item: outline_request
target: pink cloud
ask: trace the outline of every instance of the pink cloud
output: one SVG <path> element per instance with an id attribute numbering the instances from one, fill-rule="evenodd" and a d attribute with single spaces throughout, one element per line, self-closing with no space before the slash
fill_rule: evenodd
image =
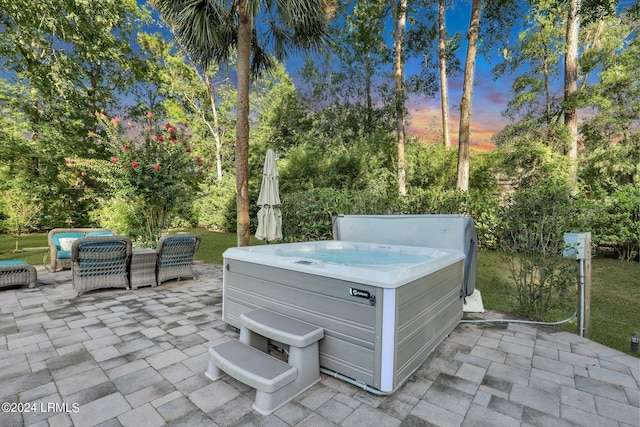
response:
<path id="1" fill-rule="evenodd" d="M 505 79 L 495 82 L 490 72 L 479 71 L 475 80 L 472 108 L 471 145 L 480 150 L 490 149 L 495 147 L 491 142 L 492 136 L 503 129 L 510 121 L 501 115 L 505 108 L 511 83 Z M 407 130 L 409 134 L 430 140 L 439 141 L 441 137 L 441 112 L 439 94 L 434 99 L 426 100 L 412 99 L 410 108 L 411 120 Z M 459 109 L 462 93 L 462 76 L 458 78 L 450 80 L 449 85 L 450 104 L 449 113 L 450 136 L 453 144 L 457 144 L 459 123 Z"/>
<path id="2" fill-rule="evenodd" d="M 503 129 L 507 121 L 501 114 L 500 109 L 490 103 L 484 109 L 475 104 L 472 113 L 471 138 L 471 146 L 479 150 L 485 151 L 496 147 L 490 142 L 493 135 Z M 408 134 L 432 141 L 439 141 L 441 137 L 441 111 L 439 105 L 433 102 L 426 102 L 425 104 L 416 106 L 412 109 L 410 123 L 407 127 Z M 458 140 L 459 118 L 459 109 L 457 107 L 451 109 L 449 116 L 450 137 L 453 144 L 457 144 Z"/>

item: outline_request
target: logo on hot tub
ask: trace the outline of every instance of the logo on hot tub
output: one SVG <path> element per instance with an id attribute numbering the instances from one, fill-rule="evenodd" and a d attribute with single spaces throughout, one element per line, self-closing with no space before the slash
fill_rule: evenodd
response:
<path id="1" fill-rule="evenodd" d="M 363 298 L 370 299 L 371 295 L 368 291 L 356 289 L 354 288 L 349 288 L 349 291 L 350 295 Z"/>
<path id="2" fill-rule="evenodd" d="M 371 295 L 371 293 L 365 290 L 357 289 L 353 288 L 349 288 L 349 294 L 352 296 L 368 299 L 371 305 L 374 306 L 376 301 L 375 295 Z"/>

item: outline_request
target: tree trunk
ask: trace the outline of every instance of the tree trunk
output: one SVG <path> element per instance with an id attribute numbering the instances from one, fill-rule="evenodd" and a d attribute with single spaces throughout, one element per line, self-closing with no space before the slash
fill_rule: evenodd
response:
<path id="1" fill-rule="evenodd" d="M 542 64 L 543 68 L 543 72 L 545 89 L 545 119 L 547 126 L 548 132 L 551 132 L 552 125 L 551 118 L 551 98 L 550 81 L 550 77 L 548 67 L 548 49 L 546 45 L 544 47 L 545 53 Z"/>
<path id="2" fill-rule="evenodd" d="M 239 12 L 238 42 L 237 49 L 237 76 L 238 80 L 237 101 L 237 114 L 235 160 L 237 199 L 237 246 L 250 246 L 250 228 L 248 182 L 248 157 L 249 135 L 249 105 L 250 63 L 252 28 L 252 18 L 247 12 L 245 2 L 241 1 L 238 6 Z"/>
<path id="3" fill-rule="evenodd" d="M 205 120 L 211 131 L 214 137 L 216 145 L 216 161 L 217 179 L 220 181 L 222 178 L 222 157 L 221 153 L 222 143 L 220 137 L 219 126 L 216 103 L 215 102 L 215 88 L 214 88 L 209 75 L 206 75 L 205 80 L 207 88 L 207 93 L 209 97 L 213 118 L 213 127 Z"/>
<path id="4" fill-rule="evenodd" d="M 395 56 L 394 65 L 394 75 L 396 91 L 395 107 L 396 111 L 396 120 L 398 165 L 397 166 L 398 191 L 401 196 L 406 196 L 405 144 L 404 109 L 404 68 L 403 45 L 406 20 L 407 0 L 399 0 L 398 4 L 396 0 L 391 0 L 392 13 L 394 22 L 394 52 Z"/>
<path id="5" fill-rule="evenodd" d="M 365 127 L 367 134 L 371 133 L 373 128 L 372 105 L 372 80 L 373 68 L 371 65 L 371 56 L 369 51 L 366 54 L 365 79 L 366 103 L 366 125 Z"/>
<path id="6" fill-rule="evenodd" d="M 471 14 L 470 25 L 467 37 L 468 43 L 464 74 L 463 93 L 460 110 L 459 146 L 457 172 L 458 173 L 456 188 L 463 191 L 468 191 L 469 185 L 469 161 L 471 110 L 473 91 L 474 72 L 477 50 L 477 44 L 479 31 L 481 0 L 473 0 Z"/>
<path id="7" fill-rule="evenodd" d="M 445 41 L 446 37 L 445 24 L 445 0 L 439 0 L 439 52 L 440 74 L 441 100 L 442 116 L 443 144 L 446 151 L 450 148 L 450 141 L 448 103 L 448 89 L 446 71 L 446 48 Z"/>
<path id="8" fill-rule="evenodd" d="M 577 91 L 577 70 L 578 48 L 579 14 L 580 0 L 570 0 L 566 29 L 566 46 L 565 63 L 564 86 L 564 99 L 565 103 L 564 110 L 564 122 L 567 127 L 569 134 L 569 141 L 568 156 L 571 163 L 571 178 L 574 183 L 577 181 L 578 131 L 577 108 L 575 104 L 575 99 Z"/>

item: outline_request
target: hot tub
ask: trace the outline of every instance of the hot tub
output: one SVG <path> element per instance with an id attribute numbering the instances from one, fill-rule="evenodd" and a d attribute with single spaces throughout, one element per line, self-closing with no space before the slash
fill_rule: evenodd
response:
<path id="1" fill-rule="evenodd" d="M 464 254 L 455 250 L 341 241 L 321 241 L 234 248 L 224 252 L 223 297 L 223 321 L 240 328 L 239 317 L 241 313 L 258 308 L 264 308 L 323 327 L 326 336 L 320 343 L 320 362 L 321 366 L 384 392 L 394 391 L 418 368 L 435 348 L 456 326 L 463 314 L 463 294 Z"/>

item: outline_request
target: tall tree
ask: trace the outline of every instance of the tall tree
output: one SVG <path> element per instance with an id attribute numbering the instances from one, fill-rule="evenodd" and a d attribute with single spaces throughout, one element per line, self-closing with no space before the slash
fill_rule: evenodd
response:
<path id="1" fill-rule="evenodd" d="M 172 55 L 169 59 L 166 69 L 168 79 L 166 83 L 168 92 L 171 97 L 170 105 L 177 105 L 179 109 L 194 114 L 196 123 L 202 124 L 213 139 L 214 146 L 213 151 L 216 162 L 216 176 L 218 181 L 222 180 L 223 172 L 222 158 L 224 125 L 221 117 L 219 104 L 221 100 L 228 99 L 233 96 L 235 90 L 229 82 L 229 78 L 220 74 L 219 66 L 211 64 L 208 69 L 197 68 L 187 55 L 187 60 L 181 55 Z M 176 113 L 168 111 L 169 115 L 175 117 Z"/>
<path id="2" fill-rule="evenodd" d="M 388 54 L 383 32 L 384 28 L 383 21 L 386 9 L 386 2 L 381 0 L 361 0 L 356 2 L 352 9 L 346 11 L 344 18 L 347 28 L 346 32 L 342 26 L 338 29 L 339 53 L 341 59 L 348 68 L 348 72 L 353 76 L 363 73 L 364 87 L 363 93 L 365 112 L 365 130 L 370 133 L 374 127 L 374 81 L 377 70 L 382 69 L 381 65 L 385 62 L 385 58 Z"/>
<path id="3" fill-rule="evenodd" d="M 131 38 L 137 28 L 136 20 L 146 17 L 134 0 L 106 0 L 97 4 L 67 0 L 39 4 L 24 0 L 7 2 L 0 16 L 0 24 L 3 34 L 0 44 L 0 56 L 3 60 L 3 67 L 10 80 L 25 84 L 28 93 L 23 99 L 30 98 L 31 115 L 34 121 L 53 121 L 68 134 L 68 143 L 79 143 L 95 123 L 95 112 L 119 101 L 112 94 L 125 91 L 132 80 L 131 72 L 133 53 Z"/>
<path id="4" fill-rule="evenodd" d="M 550 1 L 543 0 L 533 3 L 525 18 L 517 40 L 513 46 L 504 49 L 504 62 L 497 65 L 494 69 L 496 76 L 501 76 L 504 72 L 508 72 L 515 76 L 506 110 L 504 114 L 513 120 L 533 120 L 539 123 L 544 123 L 551 137 L 554 132 L 555 125 L 560 116 L 560 109 L 552 88 L 553 79 L 561 73 L 559 65 L 561 53 L 564 49 L 564 33 L 562 29 L 564 6 L 554 0 Z"/>
<path id="5" fill-rule="evenodd" d="M 250 77 L 273 66 L 273 60 L 266 53 L 270 46 L 278 59 L 284 59 L 291 47 L 306 50 L 316 48 L 325 41 L 327 22 L 334 12 L 335 0 L 296 0 L 276 1 L 240 0 L 234 1 L 196 0 L 185 5 L 184 0 L 153 0 L 152 5 L 160 11 L 163 19 L 176 29 L 175 35 L 197 63 L 205 67 L 210 63 L 228 61 L 235 49 L 237 60 L 236 68 L 238 81 L 236 109 L 237 113 L 235 159 L 237 199 L 237 226 L 238 246 L 250 245 L 250 227 L 248 181 L 249 113 Z M 262 17 L 261 25 L 254 25 L 254 21 Z M 258 30 L 266 32 L 259 37 Z"/>
<path id="6" fill-rule="evenodd" d="M 235 165 L 237 198 L 236 202 L 237 210 L 237 238 L 238 246 L 248 246 L 250 242 L 250 228 L 248 182 L 248 165 L 249 143 L 249 110 L 251 43 L 254 13 L 249 9 L 250 5 L 249 1 L 239 0 L 237 7 L 238 19 L 237 64 L 236 68 L 238 81 L 237 101 L 236 106 L 237 110 L 235 158 Z"/>
<path id="7" fill-rule="evenodd" d="M 598 81 L 580 94 L 586 98 L 587 104 L 596 112 L 594 116 L 587 119 L 586 125 L 588 133 L 585 137 L 586 150 L 593 149 L 594 145 L 611 147 L 621 140 L 629 140 L 632 134 L 640 128 L 640 68 L 637 63 L 640 56 L 640 13 L 633 14 L 633 9 L 629 9 L 619 15 L 611 14 L 600 17 L 598 21 L 605 22 L 603 31 L 599 22 L 595 22 L 590 25 L 583 20 L 581 24 L 581 32 L 589 42 L 590 46 L 585 47 L 580 56 L 580 69 L 586 71 L 597 71 Z M 635 8 L 640 11 L 640 4 Z M 585 133 L 584 127 L 580 130 Z M 585 86 L 583 81 L 581 88 Z M 640 161 L 638 167 L 640 172 Z"/>
<path id="8" fill-rule="evenodd" d="M 228 108 L 223 113 L 225 117 L 220 118 L 218 102 L 226 102 L 231 97 L 235 98 L 235 88 L 229 82 L 229 77 L 222 74 L 216 63 L 206 69 L 197 67 L 183 49 L 177 49 L 173 40 L 168 40 L 165 35 L 158 32 L 153 34 L 138 33 L 137 40 L 139 51 L 135 59 L 136 65 L 133 69 L 135 80 L 131 90 L 133 96 L 127 109 L 129 116 L 137 121 L 144 120 L 149 111 L 168 119 L 173 123 L 187 123 L 195 136 L 203 135 L 202 139 L 196 137 L 198 154 L 208 159 L 216 157 L 217 180 L 222 180 L 222 136 L 226 123 Z M 213 137 L 213 145 L 209 140 L 205 135 Z"/>
<path id="9" fill-rule="evenodd" d="M 438 49 L 440 76 L 441 108 L 443 144 L 446 151 L 450 146 L 449 115 L 448 88 L 447 75 L 447 62 L 446 39 L 445 14 L 445 0 L 439 0 L 438 11 Z"/>
<path id="10" fill-rule="evenodd" d="M 595 113 L 585 118 L 580 128 L 581 138 L 585 152 L 580 162 L 579 176 L 582 184 L 592 189 L 601 189 L 612 194 L 623 184 L 640 184 L 640 70 L 638 66 L 640 55 L 640 3 L 620 11 L 603 8 L 591 9 L 591 3 L 585 1 L 582 5 L 580 26 L 581 40 L 585 40 L 580 55 L 580 71 L 585 74 L 580 85 L 580 98 Z M 597 74 L 597 82 L 592 76 L 588 79 L 590 84 L 585 83 L 589 74 Z"/>
<path id="11" fill-rule="evenodd" d="M 468 42 L 465 66 L 463 86 L 463 94 L 460 109 L 459 144 L 457 174 L 457 181 L 456 188 L 463 191 L 468 191 L 469 185 L 469 164 L 471 129 L 471 110 L 473 91 L 473 86 L 477 48 L 480 24 L 481 0 L 472 0 L 470 24 L 467 36 Z"/>
<path id="12" fill-rule="evenodd" d="M 578 38 L 580 18 L 579 12 L 580 8 L 580 0 L 569 0 L 569 6 L 566 27 L 566 48 L 564 64 L 565 65 L 564 82 L 564 121 L 569 133 L 569 140 L 568 157 L 572 166 L 572 178 L 575 182 L 577 178 L 578 136 L 578 117 L 577 112 L 576 97 L 578 89 L 577 79 L 578 65 Z"/>
<path id="13" fill-rule="evenodd" d="M 408 90 L 431 99 L 440 91 L 442 130 L 441 135 L 445 151 L 450 147 L 448 78 L 461 72 L 461 65 L 456 53 L 459 49 L 460 33 L 456 33 L 450 38 L 448 34 L 445 23 L 445 15 L 449 0 L 443 0 L 436 3 L 422 0 L 413 4 L 411 20 L 412 24 L 407 33 L 407 48 L 408 54 L 421 58 L 421 66 L 420 73 L 411 74 L 408 79 Z"/>
<path id="14" fill-rule="evenodd" d="M 27 129 L 20 133 L 22 146 L 29 147 L 29 155 L 21 160 L 20 175 L 28 177 L 45 199 L 44 216 L 48 222 L 44 226 L 55 226 L 64 220 L 70 223 L 87 224 L 90 198 L 86 197 L 84 177 L 69 167 L 65 159 L 96 154 L 101 149 L 87 138 L 88 132 L 95 130 L 95 112 L 104 109 L 119 107 L 121 99 L 118 95 L 125 94 L 132 80 L 134 49 L 131 38 L 147 16 L 134 0 L 107 0 L 99 2 L 81 2 L 73 0 L 61 0 L 54 2 L 33 2 L 25 0 L 4 2 L 0 17 L 1 36 L 0 41 L 3 75 L 10 84 L 3 87 L 0 96 L 13 99 L 11 107 L 24 115 Z"/>
<path id="15" fill-rule="evenodd" d="M 407 0 L 391 0 L 392 15 L 394 26 L 393 36 L 394 40 L 394 70 L 395 92 L 396 129 L 397 139 L 397 170 L 398 190 L 400 195 L 406 195 L 405 145 L 405 100 L 404 77 L 404 41 L 407 13 Z"/>

